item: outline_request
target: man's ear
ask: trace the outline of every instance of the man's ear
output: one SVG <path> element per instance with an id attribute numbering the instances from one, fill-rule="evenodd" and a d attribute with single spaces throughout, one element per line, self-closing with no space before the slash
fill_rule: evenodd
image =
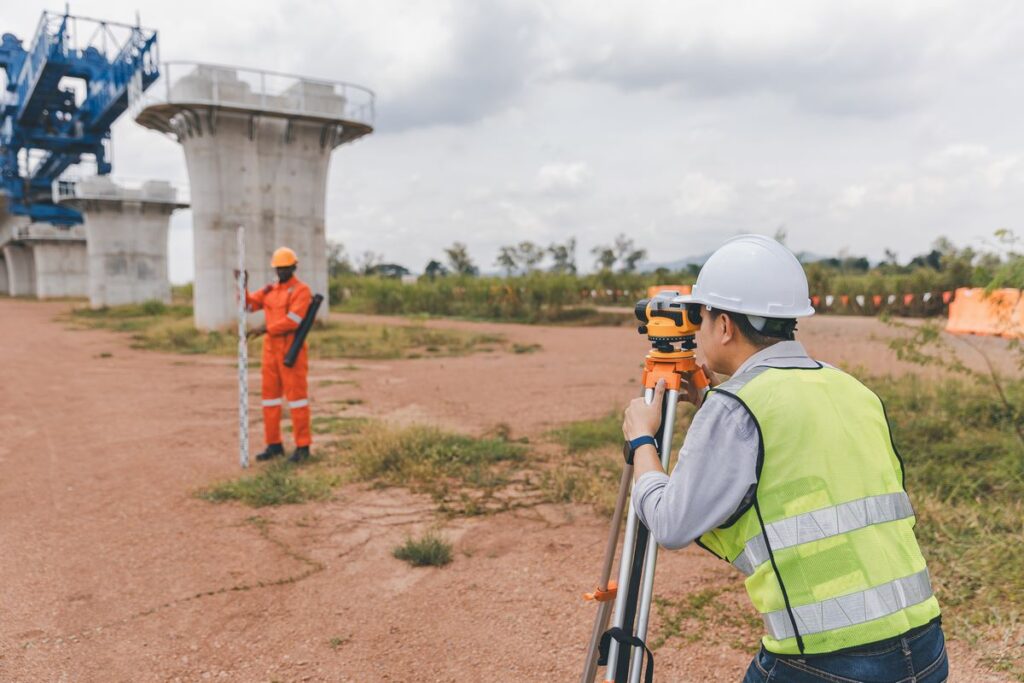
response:
<path id="1" fill-rule="evenodd" d="M 721 343 L 726 344 L 733 340 L 736 333 L 735 324 L 730 315 L 724 312 L 723 314 L 719 315 L 716 321 L 716 324 L 721 325 Z"/>

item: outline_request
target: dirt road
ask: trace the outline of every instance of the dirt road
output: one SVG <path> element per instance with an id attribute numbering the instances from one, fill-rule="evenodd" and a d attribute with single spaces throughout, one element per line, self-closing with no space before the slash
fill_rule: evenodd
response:
<path id="1" fill-rule="evenodd" d="M 593 585 L 606 528 L 584 507 L 550 506 L 445 523 L 444 534 L 455 543 L 456 561 L 445 569 L 412 569 L 389 554 L 406 536 L 438 523 L 428 500 L 400 491 L 347 486 L 329 502 L 260 510 L 198 501 L 192 493 L 214 481 L 235 476 L 235 372 L 225 359 L 171 356 L 129 349 L 127 338 L 109 332 L 71 330 L 53 319 L 69 305 L 0 299 L 0 581 L 0 681 L 568 681 L 576 678 L 594 612 L 578 596 Z M 313 411 L 333 400 L 358 396 L 369 414 L 404 421 L 427 421 L 475 433 L 506 422 L 516 434 L 537 435 L 550 425 L 603 414 L 632 396 L 643 343 L 622 329 L 559 329 L 432 322 L 499 330 L 517 342 L 542 344 L 540 352 L 387 363 L 319 363 L 314 368 Z M 657 653 L 659 681 L 738 681 L 754 647 L 709 634 L 690 642 L 700 623 L 689 623 Z M 744 610 L 733 571 L 699 551 L 664 554 L 658 568 L 658 594 L 676 598 L 703 589 L 728 587 L 721 600 Z M 808 324 L 809 348 L 827 360 L 878 364 L 878 326 L 871 321 L 823 318 L 818 329 Z M 981 672 L 964 648 L 955 646 L 957 681 L 1007 680 Z M 843 346 L 848 357 L 830 357 L 837 338 L 862 340 Z M 356 381 L 325 385 L 326 378 Z"/>

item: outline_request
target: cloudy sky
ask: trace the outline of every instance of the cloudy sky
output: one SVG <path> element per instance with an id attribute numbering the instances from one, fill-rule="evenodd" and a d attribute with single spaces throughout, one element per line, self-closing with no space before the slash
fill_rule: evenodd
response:
<path id="1" fill-rule="evenodd" d="M 526 239 L 545 244 L 576 236 L 581 267 L 591 267 L 590 248 L 626 232 L 658 262 L 707 252 L 733 233 L 787 231 L 790 248 L 828 255 L 843 250 L 879 258 L 888 247 L 907 260 L 944 234 L 960 244 L 976 244 L 1001 227 L 1017 228 L 1024 203 L 1024 128 L 1021 124 L 1024 4 L 1013 0 L 844 2 L 823 0 L 760 2 L 690 1 L 646 2 L 433 0 L 429 2 L 118 0 L 75 0 L 71 13 L 129 22 L 139 10 L 143 24 L 159 29 L 162 56 L 262 68 L 363 84 L 377 92 L 376 133 L 335 151 L 328 183 L 327 232 L 353 255 L 371 250 L 417 271 L 455 240 L 463 241 L 484 270 L 492 269 L 498 247 Z M 124 118 L 114 128 L 115 176 L 187 181 L 183 153 L 175 143 Z M 172 221 L 170 269 L 176 283 L 192 278 L 190 212 L 182 211 Z M 2 3 L 0 28 L 26 38 L 33 30 L 44 3 Z"/>

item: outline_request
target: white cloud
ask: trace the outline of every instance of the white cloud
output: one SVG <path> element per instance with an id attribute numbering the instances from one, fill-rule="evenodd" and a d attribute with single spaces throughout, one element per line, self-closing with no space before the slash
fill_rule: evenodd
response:
<path id="1" fill-rule="evenodd" d="M 537 184 L 540 191 L 545 193 L 560 194 L 566 193 L 575 194 L 586 187 L 592 179 L 593 173 L 587 164 L 583 162 L 573 162 L 571 163 L 551 163 L 543 165 L 537 172 Z"/>
<path id="2" fill-rule="evenodd" d="M 720 215 L 727 211 L 733 206 L 737 196 L 735 189 L 728 183 L 710 178 L 701 173 L 689 173 L 683 179 L 679 187 L 678 195 L 672 205 L 679 216 L 694 216 L 703 217 Z"/>
<path id="3" fill-rule="evenodd" d="M 851 209 L 859 208 L 863 205 L 868 194 L 868 188 L 862 185 L 853 185 L 843 188 L 836 203 L 840 208 Z"/>
<path id="4" fill-rule="evenodd" d="M 585 0 L 440 0 L 431 3 L 282 0 L 203 2 L 199 0 L 76 0 L 71 9 L 79 14 L 130 22 L 138 6 L 144 24 L 159 29 L 163 57 L 227 63 L 361 83 L 377 91 L 376 133 L 334 153 L 327 191 L 327 231 L 353 254 L 371 250 L 416 270 L 455 240 L 465 241 L 481 266 L 491 262 L 498 246 L 526 239 L 546 244 L 576 235 L 581 254 L 625 231 L 641 246 L 685 257 L 708 250 L 736 232 L 771 232 L 785 224 L 792 248 L 826 254 L 843 247 L 878 257 L 886 245 L 904 254 L 919 253 L 940 234 L 964 241 L 1019 222 L 1024 209 L 1024 148 L 1018 66 L 1024 58 L 1024 4 L 1011 0 L 980 0 L 970 3 L 875 0 L 853 3 L 787 0 L 771 3 L 660 0 L 593 2 Z M 180 146 L 121 117 L 114 130 L 115 175 L 181 181 L 188 178 Z M 176 282 L 191 277 L 190 212 L 178 212 L 173 219 L 170 267 Z M 36 3 L 7 4 L 2 29 L 28 38 L 39 19 Z"/>
<path id="5" fill-rule="evenodd" d="M 756 181 L 757 188 L 761 190 L 766 198 L 770 201 L 782 201 L 790 198 L 795 194 L 798 184 L 796 180 L 792 178 L 767 178 Z"/>

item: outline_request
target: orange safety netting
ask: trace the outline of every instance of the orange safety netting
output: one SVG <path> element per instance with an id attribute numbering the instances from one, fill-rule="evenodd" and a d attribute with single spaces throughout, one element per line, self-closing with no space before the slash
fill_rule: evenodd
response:
<path id="1" fill-rule="evenodd" d="M 949 316 L 946 330 L 952 333 L 994 335 L 1009 337 L 1024 338 L 1024 297 L 1019 289 L 997 289 L 988 294 L 981 288 L 959 288 L 949 306 Z"/>

